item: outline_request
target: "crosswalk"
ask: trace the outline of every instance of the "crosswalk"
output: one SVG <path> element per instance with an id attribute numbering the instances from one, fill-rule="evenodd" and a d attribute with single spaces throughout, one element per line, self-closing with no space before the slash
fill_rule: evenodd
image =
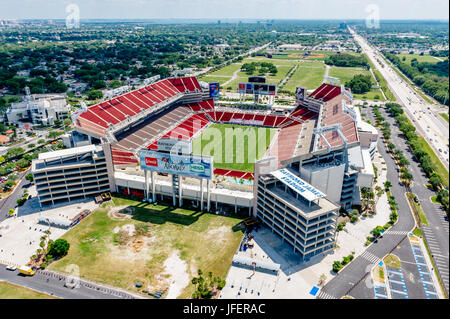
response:
<path id="1" fill-rule="evenodd" d="M 379 262 L 382 259 L 378 257 L 366 250 L 361 256 L 362 257 L 371 262 L 375 264 Z"/>
<path id="2" fill-rule="evenodd" d="M 316 299 L 338 299 L 338 298 L 334 296 L 323 291 L 320 291 L 316 297 Z"/>
<path id="3" fill-rule="evenodd" d="M 388 230 L 387 232 L 383 234 L 383 236 L 388 235 L 406 235 L 411 232 L 407 231 L 398 231 Z"/>

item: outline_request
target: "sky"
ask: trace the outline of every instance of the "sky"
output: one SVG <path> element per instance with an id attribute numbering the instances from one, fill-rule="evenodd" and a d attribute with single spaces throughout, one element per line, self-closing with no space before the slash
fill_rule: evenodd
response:
<path id="1" fill-rule="evenodd" d="M 73 12 L 71 4 L 75 4 L 79 11 L 80 19 L 166 19 L 170 18 L 187 19 L 309 19 L 363 19 L 377 11 L 381 20 L 390 19 L 449 20 L 449 0 L 443 0 L 0 0 L 0 19 L 64 19 Z"/>

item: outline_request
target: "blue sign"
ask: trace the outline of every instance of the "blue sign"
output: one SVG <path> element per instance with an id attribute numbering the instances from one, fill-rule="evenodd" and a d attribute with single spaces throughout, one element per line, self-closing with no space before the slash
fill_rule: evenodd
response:
<path id="1" fill-rule="evenodd" d="M 215 101 L 219 100 L 220 94 L 220 86 L 219 82 L 211 82 L 210 84 L 209 82 L 209 87 L 210 97 L 214 99 Z"/>
<path id="2" fill-rule="evenodd" d="M 211 179 L 213 175 L 213 159 L 211 156 L 189 155 L 173 155 L 156 151 L 142 150 L 139 152 L 140 160 L 140 165 L 143 170 L 148 170 L 171 174 L 174 174 L 188 176 L 196 178 L 204 178 Z"/>

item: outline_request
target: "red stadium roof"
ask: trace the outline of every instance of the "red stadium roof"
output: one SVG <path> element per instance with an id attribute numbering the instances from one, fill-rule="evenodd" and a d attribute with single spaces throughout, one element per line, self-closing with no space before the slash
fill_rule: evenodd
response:
<path id="1" fill-rule="evenodd" d="M 97 135 L 105 135 L 105 132 L 111 124 L 116 125 L 126 120 L 131 117 L 141 113 L 145 110 L 154 106 L 155 104 L 160 103 L 180 93 L 193 93 L 201 91 L 200 85 L 195 77 L 187 77 L 185 78 L 175 78 L 165 79 L 136 90 L 124 94 L 107 101 L 102 102 L 96 105 L 89 107 L 88 110 L 80 114 L 74 121 L 75 126 L 91 132 Z"/>
<path id="2" fill-rule="evenodd" d="M 308 96 L 308 97 L 316 100 L 320 100 L 324 102 L 326 102 L 341 94 L 341 87 L 330 85 L 332 84 L 323 83 L 322 85 L 318 87 L 315 91 Z"/>

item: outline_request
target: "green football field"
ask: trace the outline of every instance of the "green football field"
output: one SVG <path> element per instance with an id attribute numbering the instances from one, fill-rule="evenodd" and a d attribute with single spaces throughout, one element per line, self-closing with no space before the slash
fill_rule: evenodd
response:
<path id="1" fill-rule="evenodd" d="M 276 130 L 269 128 L 258 128 L 250 126 L 227 124 L 214 124 L 209 127 L 198 137 L 193 142 L 192 148 L 194 154 L 198 154 L 214 156 L 214 168 L 218 168 L 243 171 L 250 172 L 254 171 L 254 161 L 263 157 L 275 134 Z"/>

